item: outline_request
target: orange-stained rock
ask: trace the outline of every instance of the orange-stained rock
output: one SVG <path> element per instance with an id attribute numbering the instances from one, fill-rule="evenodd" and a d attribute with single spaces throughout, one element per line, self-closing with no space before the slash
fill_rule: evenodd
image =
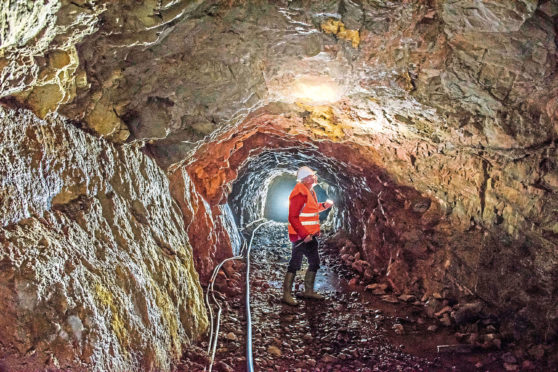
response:
<path id="1" fill-rule="evenodd" d="M 228 257 L 232 256 L 231 238 L 225 227 L 223 220 L 222 211 L 218 205 L 211 206 L 204 198 L 203 194 L 199 194 L 186 171 L 182 168 L 177 170 L 169 176 L 170 188 L 171 195 L 177 202 L 183 214 L 183 223 L 189 238 L 189 241 L 193 249 L 194 264 L 200 276 L 201 283 L 207 283 L 211 276 L 214 268 L 219 262 Z"/>

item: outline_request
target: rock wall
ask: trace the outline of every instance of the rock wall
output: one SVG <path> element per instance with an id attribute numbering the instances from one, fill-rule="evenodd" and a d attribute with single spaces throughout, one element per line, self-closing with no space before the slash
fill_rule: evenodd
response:
<path id="1" fill-rule="evenodd" d="M 2 42 L 0 54 L 0 96 L 18 94 L 22 101 L 27 100 L 32 108 L 36 109 L 41 116 L 56 109 L 61 102 L 67 103 L 75 97 L 76 83 L 74 74 L 78 64 L 75 46 L 80 40 L 96 31 L 99 18 L 104 9 L 103 4 L 88 4 L 84 1 L 58 1 L 48 0 L 40 2 L 5 1 L 0 7 L 0 23 L 2 27 L 0 31 Z M 82 71 L 79 81 L 87 78 Z M 78 83 L 78 87 L 85 87 Z"/>
<path id="2" fill-rule="evenodd" d="M 229 217 L 230 211 L 226 205 L 210 204 L 206 201 L 207 195 L 201 194 L 196 191 L 196 186 L 185 169 L 180 168 L 169 177 L 171 187 L 170 191 L 178 204 L 183 216 L 183 222 L 193 249 L 193 255 L 196 269 L 200 276 L 201 283 L 207 283 L 211 277 L 214 267 L 224 259 L 232 256 L 234 252 L 238 252 L 240 241 L 238 230 L 234 222 L 234 218 Z"/>
<path id="3" fill-rule="evenodd" d="M 544 164 L 544 178 L 556 171 L 551 159 L 556 150 L 552 145 L 532 149 L 528 157 L 513 160 L 493 154 L 482 156 L 468 148 L 453 148 L 447 144 L 434 145 L 411 136 L 404 137 L 381 133 L 372 134 L 374 145 L 358 140 L 358 129 L 345 126 L 347 112 L 332 110 L 331 118 L 320 122 L 343 128 L 343 140 L 336 139 L 309 120 L 313 113 L 290 111 L 277 115 L 255 115 L 233 131 L 204 145 L 185 169 L 192 173 L 192 180 L 208 203 L 215 206 L 228 201 L 245 223 L 260 217 L 257 206 L 260 201 L 257 191 L 274 172 L 292 172 L 301 164 L 311 164 L 330 185 L 334 185 L 339 196 L 336 226 L 340 226 L 339 235 L 331 243 L 340 249 L 345 245 L 359 248 L 359 255 L 369 268 L 365 279 L 383 277 L 395 292 L 410 292 L 420 296 L 446 296 L 454 301 L 480 298 L 506 321 L 504 334 L 512 338 L 553 338 L 557 330 L 553 325 L 557 315 L 552 304 L 556 301 L 554 267 L 558 258 L 555 251 L 556 237 L 554 232 L 556 199 L 550 190 L 534 187 L 542 175 L 537 171 L 529 172 Z M 245 184 L 239 185 L 231 186 L 237 178 Z"/>
<path id="4" fill-rule="evenodd" d="M 395 287 L 422 288 L 427 291 L 472 293 L 510 314 L 513 335 L 532 332 L 546 338 L 555 334 L 557 216 L 558 166 L 556 160 L 558 129 L 558 77 L 556 67 L 558 7 L 550 0 L 360 1 L 188 1 L 126 0 L 122 1 L 77 1 L 11 2 L 1 5 L 2 35 L 0 96 L 3 102 L 29 108 L 41 118 L 54 111 L 76 121 L 76 125 L 116 143 L 128 141 L 144 148 L 170 176 L 172 195 L 177 200 L 202 279 L 206 280 L 214 264 L 234 250 L 229 238 L 235 235 L 235 227 L 228 222 L 225 204 L 242 165 L 267 150 L 283 152 L 299 162 L 319 153 L 325 168 L 351 177 L 331 177 L 331 184 L 342 185 L 341 193 L 353 193 L 354 202 L 342 204 L 338 215 L 370 264 L 389 277 Z M 37 152 L 35 160 L 8 159 L 22 169 L 20 179 L 5 183 L 3 224 L 12 224 L 36 214 L 54 213 L 52 206 L 76 203 L 96 185 L 82 169 L 94 169 L 97 159 L 88 163 L 85 156 L 74 158 L 69 176 L 55 167 L 43 166 L 43 152 Z M 418 199 L 431 201 L 425 219 L 408 211 Z M 333 100 L 317 103 L 298 88 L 309 83 L 312 97 L 331 90 Z M 379 206 L 382 189 L 386 207 L 383 214 Z M 423 260 L 421 268 L 415 267 L 417 257 Z M 58 143 L 47 150 L 56 153 Z M 134 200 L 124 197 L 134 209 Z"/>
<path id="5" fill-rule="evenodd" d="M 0 368 L 10 370 L 77 369 L 100 370 L 168 370 L 180 357 L 185 347 L 208 328 L 202 293 L 180 210 L 170 195 L 167 177 L 154 162 L 132 146 L 118 147 L 81 131 L 55 115 L 41 121 L 28 111 L 0 108 L 0 184 L 2 227 L 0 231 L 0 297 L 3 304 L 3 315 L 0 321 Z"/>

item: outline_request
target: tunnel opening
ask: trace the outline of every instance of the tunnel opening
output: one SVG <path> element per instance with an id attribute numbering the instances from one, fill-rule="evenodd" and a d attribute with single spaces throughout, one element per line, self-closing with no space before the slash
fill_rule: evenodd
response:
<path id="1" fill-rule="evenodd" d="M 279 222 L 288 222 L 289 194 L 296 184 L 296 179 L 291 175 L 282 175 L 271 181 L 266 199 L 264 211 L 264 217 Z"/>
<path id="2" fill-rule="evenodd" d="M 439 277 L 431 275 L 432 265 L 443 256 L 443 252 L 437 253 L 439 247 L 448 244 L 444 236 L 435 234 L 436 228 L 442 217 L 443 210 L 433 198 L 411 187 L 402 185 L 393 180 L 386 171 L 377 165 L 374 154 L 357 145 L 311 140 L 299 141 L 278 136 L 268 127 L 269 132 L 263 131 L 253 132 L 249 135 L 236 134 L 228 138 L 226 144 L 219 142 L 220 149 L 207 147 L 202 153 L 224 154 L 216 161 L 203 157 L 198 164 L 189 168 L 192 175 L 202 174 L 204 178 L 196 180 L 202 187 L 212 180 L 206 170 L 217 167 L 223 176 L 223 186 L 208 189 L 210 200 L 223 201 L 229 205 L 236 225 L 245 238 L 260 222 L 272 219 L 284 225 L 279 239 L 288 238 L 286 219 L 287 207 L 286 199 L 293 187 L 295 171 L 305 164 L 318 173 L 319 184 L 316 189 L 323 189 L 325 195 L 319 201 L 329 198 L 335 201 L 335 205 L 321 221 L 321 246 L 339 258 L 360 275 L 362 284 L 380 280 L 385 281 L 395 293 L 416 293 L 421 296 L 442 290 Z M 275 206 L 283 213 L 283 217 L 275 215 L 273 210 Z M 254 117 L 253 124 L 263 120 L 269 123 L 269 117 L 262 119 Z M 286 125 L 282 117 L 279 125 Z M 245 127 L 251 129 L 250 122 Z M 220 159 L 228 159 L 225 164 Z"/>
<path id="3" fill-rule="evenodd" d="M 212 145 L 205 145 L 198 153 L 200 158 L 187 167 L 197 188 L 214 208 L 229 204 L 237 228 L 246 236 L 258 223 L 270 218 L 270 206 L 277 191 L 278 205 L 286 212 L 286 197 L 291 188 L 281 184 L 293 181 L 296 170 L 305 164 L 317 172 L 320 186 L 335 205 L 321 223 L 321 240 L 324 247 L 330 247 L 334 254 L 359 273 L 363 283 L 379 280 L 386 281 L 396 293 L 411 292 L 421 296 L 443 290 L 439 276 L 431 275 L 432 265 L 444 258 L 438 247 L 449 246 L 445 234 L 435 234 L 445 211 L 435 198 L 412 187 L 403 185 L 392 178 L 384 168 L 376 152 L 354 143 L 344 143 L 310 138 L 279 135 L 277 129 L 293 125 L 293 117 L 264 115 L 252 117 L 243 124 L 242 130 L 228 134 Z M 279 222 L 284 224 L 282 237 L 288 237 L 286 222 Z M 221 255 L 217 246 L 215 252 L 206 255 Z"/>
<path id="4" fill-rule="evenodd" d="M 333 184 L 335 174 L 342 168 L 335 160 L 329 159 L 318 153 L 301 149 L 281 149 L 271 151 L 266 151 L 246 161 L 238 172 L 238 178 L 233 182 L 231 194 L 228 199 L 237 224 L 241 228 L 259 220 L 271 220 L 285 224 L 285 234 L 287 234 L 288 210 L 288 198 L 296 183 L 295 175 L 298 168 L 305 165 L 317 170 L 318 176 L 318 184 L 314 186 L 319 202 L 325 202 L 328 198 L 337 203 L 344 204 L 340 185 Z M 342 215 L 338 215 L 339 208 L 334 207 L 320 213 L 320 222 L 323 231 L 330 231 L 342 225 Z"/>

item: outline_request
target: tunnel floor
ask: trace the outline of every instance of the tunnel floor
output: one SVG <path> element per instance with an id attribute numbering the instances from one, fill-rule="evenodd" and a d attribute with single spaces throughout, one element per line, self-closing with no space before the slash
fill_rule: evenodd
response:
<path id="1" fill-rule="evenodd" d="M 324 301 L 298 299 L 302 302 L 297 308 L 281 303 L 282 281 L 290 255 L 290 243 L 285 232 L 286 224 L 275 222 L 260 229 L 256 234 L 251 256 L 251 307 L 252 313 L 254 370 L 259 371 L 392 371 L 506 371 L 506 360 L 513 356 L 504 350 L 471 350 L 461 347 L 448 347 L 438 352 L 438 345 L 459 345 L 454 332 L 425 316 L 421 302 L 411 303 L 399 300 L 394 296 L 376 296 L 362 286 L 350 282 L 351 273 L 343 267 L 336 252 L 321 250 L 322 265 L 316 280 L 316 289 L 328 298 Z M 244 292 L 239 289 L 222 295 L 223 311 L 213 371 L 246 371 L 246 362 Z M 190 350 L 183 358 L 181 370 L 202 371 L 208 363 L 207 340 Z M 302 291 L 306 261 L 295 280 L 295 292 Z"/>

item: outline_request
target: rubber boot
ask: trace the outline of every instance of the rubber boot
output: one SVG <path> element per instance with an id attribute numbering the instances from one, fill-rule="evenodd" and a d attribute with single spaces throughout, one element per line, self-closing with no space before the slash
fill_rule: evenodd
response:
<path id="1" fill-rule="evenodd" d="M 304 284 L 305 288 L 303 294 L 302 292 L 302 297 L 310 299 L 323 300 L 325 299 L 325 297 L 319 294 L 314 291 L 314 284 L 316 275 L 316 271 L 311 271 L 307 270 L 305 275 Z"/>
<path id="2" fill-rule="evenodd" d="M 287 272 L 284 279 L 283 288 L 283 296 L 282 301 L 292 306 L 297 306 L 298 302 L 293 298 L 292 293 L 292 288 L 295 276 L 295 274 L 290 272 Z"/>

